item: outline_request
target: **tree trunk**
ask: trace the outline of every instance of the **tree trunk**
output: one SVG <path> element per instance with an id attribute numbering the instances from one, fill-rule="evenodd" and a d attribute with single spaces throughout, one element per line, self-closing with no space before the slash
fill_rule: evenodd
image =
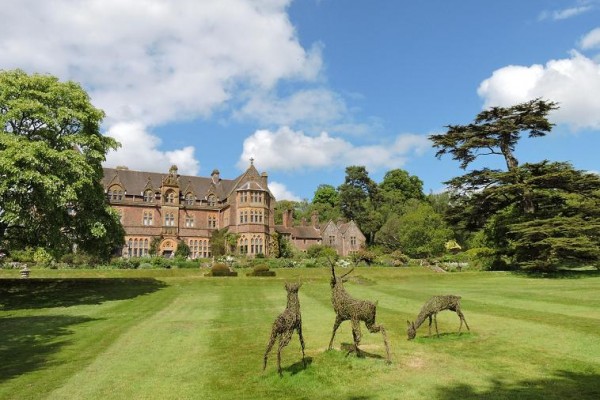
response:
<path id="1" fill-rule="evenodd" d="M 518 161 L 514 156 L 507 141 L 504 141 L 500 146 L 502 154 L 504 155 L 508 171 L 515 174 L 515 184 L 523 184 L 520 174 L 518 170 Z M 528 187 L 524 187 L 523 192 L 523 196 L 521 204 L 525 213 L 530 214 L 535 213 L 535 206 L 532 197 L 532 192 Z"/>

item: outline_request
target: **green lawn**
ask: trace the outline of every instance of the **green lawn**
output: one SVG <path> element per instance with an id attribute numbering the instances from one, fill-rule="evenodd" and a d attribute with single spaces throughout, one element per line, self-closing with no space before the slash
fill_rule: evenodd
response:
<path id="1" fill-rule="evenodd" d="M 371 334 L 362 325 L 364 358 L 346 354 L 353 335 L 348 321 L 337 332 L 334 351 L 326 351 L 335 317 L 330 300 L 328 269 L 278 269 L 276 278 L 251 278 L 242 273 L 237 278 L 207 278 L 201 270 L 117 271 L 33 270 L 30 280 L 19 280 L 17 271 L 0 270 L 0 399 L 305 399 L 600 399 L 600 273 L 569 274 L 567 278 L 536 278 L 508 273 L 467 272 L 442 274 L 416 268 L 358 268 L 345 288 L 357 298 L 378 300 L 378 321 L 388 329 L 393 363 L 387 366 L 381 334 Z M 262 372 L 262 358 L 274 318 L 286 307 L 285 281 L 304 281 L 300 294 L 308 368 L 303 368 L 297 334 L 282 354 L 283 378 L 276 373 L 277 347 L 271 352 L 266 372 Z M 413 320 L 426 299 L 433 294 L 457 294 L 462 296 L 462 308 L 472 331 L 457 335 L 459 320 L 455 313 L 445 311 L 437 316 L 441 337 L 427 337 L 427 325 L 421 326 L 414 341 L 406 341 L 406 319 Z"/>

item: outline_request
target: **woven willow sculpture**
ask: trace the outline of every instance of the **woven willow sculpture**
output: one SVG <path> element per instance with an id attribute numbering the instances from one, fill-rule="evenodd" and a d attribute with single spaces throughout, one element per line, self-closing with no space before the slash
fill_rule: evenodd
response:
<path id="1" fill-rule="evenodd" d="M 461 331 L 463 321 L 469 331 L 470 329 L 460 307 L 460 296 L 450 295 L 443 295 L 439 296 L 434 296 L 427 301 L 423 306 L 415 321 L 413 322 L 407 321 L 408 326 L 407 330 L 408 340 L 414 339 L 416 335 L 416 331 L 427 318 L 429 319 L 429 336 L 431 336 L 431 330 L 432 318 L 435 322 L 436 335 L 439 337 L 437 322 L 437 313 L 444 310 L 455 311 L 460 319 L 459 334 Z"/>
<path id="2" fill-rule="evenodd" d="M 298 291 L 302 284 L 300 283 L 286 283 L 285 287 L 287 291 L 287 304 L 286 308 L 276 319 L 273 324 L 270 339 L 264 355 L 263 371 L 266 369 L 268 354 L 271 350 L 277 338 L 279 338 L 278 355 L 277 363 L 279 376 L 282 376 L 281 361 L 281 352 L 283 348 L 288 345 L 295 329 L 298 333 L 302 351 L 302 360 L 304 367 L 306 367 L 305 356 L 305 345 L 302 333 L 302 325 L 299 300 Z"/>
<path id="3" fill-rule="evenodd" d="M 341 323 L 347 320 L 351 320 L 354 343 L 354 350 L 359 356 L 362 351 L 358 348 L 361 338 L 360 322 L 363 321 L 368 329 L 371 333 L 382 332 L 386 353 L 386 361 L 391 364 L 391 357 L 385 328 L 381 325 L 375 325 L 376 311 L 376 304 L 368 301 L 360 300 L 351 297 L 346 291 L 343 284 L 346 280 L 344 278 L 354 270 L 352 269 L 347 273 L 340 277 L 336 277 L 334 263 L 330 261 L 332 273 L 332 276 L 330 284 L 332 289 L 332 301 L 333 307 L 336 313 L 336 318 L 334 323 L 332 336 L 328 348 L 332 349 L 334 338 L 337 330 Z"/>

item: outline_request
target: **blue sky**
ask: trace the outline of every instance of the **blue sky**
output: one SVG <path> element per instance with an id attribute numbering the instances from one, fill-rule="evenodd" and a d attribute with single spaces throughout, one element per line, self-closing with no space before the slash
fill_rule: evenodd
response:
<path id="1" fill-rule="evenodd" d="M 496 105 L 507 106 L 538 97 L 560 102 L 561 108 L 550 117 L 557 125 L 548 137 L 523 141 L 516 150 L 520 162 L 548 159 L 572 162 L 576 168 L 598 172 L 600 168 L 597 155 L 600 144 L 600 1 L 464 1 L 270 0 L 175 0 L 98 0 L 80 1 L 6 0 L 0 10 L 0 69 L 20 68 L 30 72 L 48 73 L 80 82 L 89 92 L 94 104 L 107 113 L 102 132 L 120 140 L 122 148 L 108 155 L 106 166 L 126 165 L 131 169 L 166 172 L 171 164 L 177 164 L 181 173 L 207 176 L 216 167 L 224 178 L 234 178 L 248 166 L 251 156 L 259 171 L 266 171 L 277 199 L 311 199 L 318 184 L 343 184 L 345 166 L 366 165 L 371 177 L 379 183 L 388 169 L 401 168 L 423 180 L 426 193 L 442 191 L 444 181 L 463 173 L 451 159 L 437 160 L 426 136 L 443 131 L 446 124 L 467 124 L 485 107 Z M 502 166 L 500 160 L 489 160 L 490 165 Z"/>

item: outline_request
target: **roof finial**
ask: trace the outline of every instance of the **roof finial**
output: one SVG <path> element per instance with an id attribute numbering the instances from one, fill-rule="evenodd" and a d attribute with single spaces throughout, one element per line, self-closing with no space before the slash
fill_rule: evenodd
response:
<path id="1" fill-rule="evenodd" d="M 251 157 L 250 160 L 251 165 L 253 165 L 254 159 L 255 158 Z"/>

